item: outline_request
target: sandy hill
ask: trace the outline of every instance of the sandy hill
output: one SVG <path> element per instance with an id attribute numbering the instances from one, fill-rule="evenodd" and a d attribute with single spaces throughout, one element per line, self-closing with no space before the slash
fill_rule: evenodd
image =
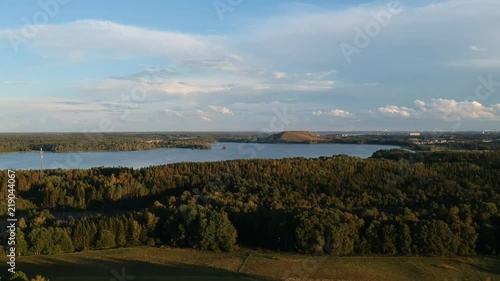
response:
<path id="1" fill-rule="evenodd" d="M 315 142 L 323 140 L 324 139 L 320 136 L 315 134 L 307 131 L 285 131 L 280 133 L 272 135 L 267 138 L 269 141 L 276 142 L 301 143 L 308 142 Z"/>

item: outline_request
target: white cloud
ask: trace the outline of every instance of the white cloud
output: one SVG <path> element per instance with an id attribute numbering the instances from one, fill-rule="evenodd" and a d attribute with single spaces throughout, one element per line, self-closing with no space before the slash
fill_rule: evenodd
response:
<path id="1" fill-rule="evenodd" d="M 185 116 L 184 112 L 179 111 L 171 109 L 167 109 L 169 108 L 165 109 L 164 110 L 164 111 L 167 115 L 179 117 L 184 118 Z"/>
<path id="2" fill-rule="evenodd" d="M 41 83 L 40 92 L 87 97 L 91 100 L 109 100 L 122 94 L 129 95 L 134 88 L 143 84 L 145 79 L 134 77 L 141 71 L 132 68 L 145 61 L 158 61 L 166 71 L 156 74 L 153 82 L 146 85 L 148 110 L 141 109 L 145 117 L 154 114 L 193 119 L 181 122 L 216 119 L 217 111 L 206 106 L 228 104 L 239 115 L 227 119 L 244 128 L 255 124 L 254 117 L 272 112 L 271 100 L 292 101 L 297 111 L 315 121 L 308 124 L 312 129 L 320 122 L 328 123 L 329 118 L 345 118 L 363 108 L 374 107 L 370 116 L 398 117 L 402 119 L 443 119 L 450 112 L 478 122 L 470 123 L 471 128 L 482 128 L 482 120 L 498 120 L 498 105 L 455 101 L 470 94 L 477 83 L 478 70 L 496 75 L 500 66 L 500 42 L 494 35 L 500 27 L 497 20 L 500 9 L 500 0 L 445 0 L 428 2 L 402 1 L 404 12 L 392 16 L 390 24 L 382 28 L 380 35 L 370 38 L 369 44 L 353 57 L 353 63 L 348 65 L 339 47 L 340 42 L 354 43 L 355 27 L 362 29 L 374 19 L 372 13 L 386 9 L 386 2 L 376 2 L 343 8 L 330 9 L 321 4 L 315 8 L 288 10 L 284 13 L 237 24 L 228 31 L 215 36 L 183 33 L 97 20 L 85 20 L 37 27 L 37 35 L 30 39 L 24 50 L 27 58 L 44 56 L 50 58 L 51 67 L 37 66 L 40 73 L 47 70 L 47 76 L 57 77 L 63 86 L 67 70 L 69 79 L 82 74 L 100 81 L 91 87 L 68 91 L 57 83 Z M 64 104 L 54 108 L 79 112 L 95 109 L 105 111 L 100 105 Z M 18 76 L 3 78 L 14 82 L 33 77 L 33 73 L 23 73 L 25 60 L 10 60 L 16 63 Z M 105 78 L 88 68 L 66 67 L 68 62 L 95 65 L 108 75 L 122 75 Z M 21 27 L 14 29 L 0 29 L 0 44 L 9 44 L 8 33 L 23 31 Z M 109 59 L 123 58 L 118 64 L 124 69 L 132 69 L 129 76 L 116 71 L 116 62 Z M 447 93 L 446 100 L 432 99 L 440 93 Z M 221 129 L 201 122 L 203 129 Z M 247 111 L 239 110 L 238 106 L 251 105 Z M 330 109 L 349 104 L 353 106 L 345 109 Z M 499 103 L 493 95 L 488 102 Z M 49 115 L 50 106 L 44 104 L 44 109 Z M 16 87 L 17 93 L 22 93 L 23 87 Z M 36 111 L 36 105 L 29 105 L 30 110 Z M 421 120 L 422 126 L 433 123 Z M 311 118 L 311 113 L 315 115 L 325 118 Z M 8 62 L 4 69 L 12 68 Z M 143 129 L 131 126 L 130 130 Z M 415 88 L 415 76 L 419 82 Z M 198 113 L 197 108 L 207 110 Z"/>
<path id="3" fill-rule="evenodd" d="M 300 91 L 321 92 L 325 91 L 332 90 L 334 85 L 335 81 L 296 81 L 292 83 L 281 84 L 265 83 L 259 83 L 251 85 L 246 85 L 250 88 L 259 91 L 282 91 L 280 92 L 287 91 Z"/>
<path id="4" fill-rule="evenodd" d="M 458 101 L 451 99 L 433 99 L 428 103 L 418 100 L 413 103 L 417 106 L 418 110 L 402 106 L 392 105 L 383 106 L 378 108 L 377 111 L 380 115 L 391 117 L 413 118 L 426 119 L 439 119 L 446 120 L 456 116 L 464 119 L 475 120 L 495 120 L 500 118 L 500 107 L 498 104 L 494 104 L 488 107 L 476 101 Z M 366 111 L 371 113 L 374 111 Z"/>
<path id="5" fill-rule="evenodd" d="M 334 89 L 335 81 L 324 79 L 322 80 L 315 77 L 299 74 L 295 74 L 287 75 L 280 79 L 270 79 L 272 74 L 268 73 L 271 76 L 251 75 L 221 76 L 207 73 L 203 76 L 197 76 L 187 75 L 181 79 L 184 74 L 170 70 L 176 74 L 175 78 L 153 73 L 148 77 L 141 77 L 137 78 L 135 74 L 126 76 L 117 76 L 108 78 L 100 82 L 82 87 L 86 92 L 93 93 L 97 91 L 104 92 L 121 92 L 125 91 L 130 93 L 134 89 L 138 89 L 148 94 L 153 94 L 162 93 L 168 95 L 177 95 L 181 96 L 209 94 L 212 93 L 223 93 L 234 96 L 251 95 L 266 93 L 269 94 L 273 93 L 292 92 L 300 91 L 303 92 L 326 92 Z"/>
<path id="6" fill-rule="evenodd" d="M 328 71 L 321 72 L 309 73 L 305 73 L 304 75 L 309 77 L 313 77 L 316 79 L 320 80 L 334 75 L 338 73 L 337 72 L 336 70 L 330 70 Z"/>
<path id="7" fill-rule="evenodd" d="M 124 79 L 120 78 L 109 78 L 95 84 L 81 86 L 82 90 L 89 92 L 124 92 L 131 93 L 137 91 L 147 94 L 156 94 L 161 93 L 167 95 L 177 95 L 182 96 L 186 95 L 203 94 L 228 91 L 232 89 L 237 85 L 228 83 L 233 82 L 228 79 L 226 80 L 209 79 L 193 77 L 187 78 L 184 80 L 173 80 L 160 77 L 153 77 L 150 79 L 143 78 L 139 79 L 131 78 Z"/>
<path id="8" fill-rule="evenodd" d="M 182 67 L 186 67 L 201 70 L 199 69 L 212 70 L 219 70 L 235 74 L 244 74 L 252 71 L 251 69 L 247 69 L 247 68 L 243 63 L 245 62 L 241 56 L 232 54 L 234 55 L 216 57 L 196 58 L 190 58 L 182 60 L 179 65 Z"/>
<path id="9" fill-rule="evenodd" d="M 239 44 L 240 50 L 244 51 L 252 49 L 268 57 L 277 66 L 295 66 L 313 64 L 322 68 L 334 65 L 344 76 L 346 58 L 338 46 L 343 42 L 355 45 L 355 36 L 364 43 L 356 44 L 363 45 L 352 57 L 356 69 L 349 69 L 355 77 L 366 76 L 366 81 L 378 79 L 382 77 L 408 76 L 421 71 L 437 71 L 433 68 L 444 65 L 452 65 L 455 60 L 460 59 L 464 60 L 475 59 L 478 54 L 471 54 L 467 46 L 463 47 L 464 40 L 477 43 L 471 49 L 481 51 L 487 46 L 492 56 L 499 58 L 500 42 L 492 35 L 500 28 L 500 24 L 496 20 L 500 11 L 500 1 L 480 0 L 475 1 L 465 0 L 446 0 L 436 3 L 409 1 L 401 1 L 402 13 L 389 15 L 388 23 L 381 27 L 381 32 L 375 36 L 366 36 L 367 46 L 354 29 L 364 30 L 367 24 L 375 21 L 373 14 L 382 11 L 388 12 L 386 1 L 377 1 L 343 9 L 329 9 L 319 6 L 315 9 L 297 9 L 280 16 L 271 17 L 252 25 L 253 29 L 245 41 Z M 378 69 L 388 63 L 391 67 L 382 73 Z M 483 65 L 494 67 L 498 65 L 479 61 Z M 448 34 L 444 39 L 442 34 Z"/>
<path id="10" fill-rule="evenodd" d="M 277 79 L 281 79 L 286 77 L 287 75 L 287 73 L 283 72 L 276 72 L 274 73 L 273 73 L 275 78 Z"/>
<path id="11" fill-rule="evenodd" d="M 212 120 L 205 112 L 201 110 L 197 110 L 196 113 L 196 117 L 201 120 L 206 121 L 212 121 Z"/>
<path id="12" fill-rule="evenodd" d="M 333 109 L 330 111 L 314 111 L 311 113 L 315 116 L 319 116 L 323 115 L 328 116 L 334 118 L 351 118 L 355 116 L 348 111 L 340 109 Z"/>
<path id="13" fill-rule="evenodd" d="M 414 105 L 420 108 L 421 108 L 425 107 L 426 103 L 423 101 L 419 100 L 415 100 L 414 103 Z"/>
<path id="14" fill-rule="evenodd" d="M 135 57 L 157 56 L 174 57 L 211 56 L 232 53 L 227 47 L 217 43 L 214 37 L 192 35 L 176 32 L 162 31 L 98 20 L 80 20 L 75 22 L 60 24 L 52 24 L 40 26 L 34 26 L 37 30 L 36 36 L 30 39 L 30 43 L 37 47 L 56 50 L 64 52 L 69 56 L 77 54 L 78 58 L 90 51 L 106 51 L 111 54 L 120 56 Z M 13 33 L 22 34 L 22 28 L 17 29 L 0 30 L 0 39 L 8 39 Z"/>
<path id="15" fill-rule="evenodd" d="M 10 121 L 4 123 L 14 122 L 15 126 L 7 126 L 0 129 L 0 131 L 55 131 L 82 131 L 86 128 L 95 129 L 99 129 L 99 123 L 105 118 L 111 120 L 118 115 L 113 109 L 99 102 L 86 101 L 75 99 L 66 99 L 46 97 L 32 97 L 28 98 L 18 97 L 0 97 L 0 106 L 3 109 L 4 119 Z M 113 127 L 117 123 L 113 121 L 110 127 Z M 131 114 L 136 110 L 130 109 Z M 17 118 L 8 116 L 18 116 Z M 78 123 L 80 125 L 74 126 Z"/>
<path id="16" fill-rule="evenodd" d="M 187 111 L 179 111 L 174 109 L 168 108 L 167 108 L 162 111 L 168 115 L 181 118 L 190 119 L 197 119 L 205 121 L 212 121 L 212 120 L 208 114 L 201 110 L 197 110 L 193 112 Z"/>
<path id="17" fill-rule="evenodd" d="M 433 99 L 429 106 L 429 110 L 433 113 L 438 117 L 443 119 L 451 116 L 452 115 L 456 115 L 462 118 L 467 119 L 494 119 L 500 116 L 495 114 L 495 107 L 487 107 L 476 101 L 458 101 L 446 99 Z"/>
<path id="18" fill-rule="evenodd" d="M 470 50 L 478 52 L 483 52 L 488 50 L 485 48 L 480 47 L 475 45 L 471 45 L 473 46 L 470 46 Z"/>
<path id="19" fill-rule="evenodd" d="M 222 87 L 210 87 L 194 85 L 185 82 L 179 81 L 174 81 L 172 82 L 167 82 L 161 85 L 159 90 L 165 94 L 174 95 L 184 95 L 196 93 L 209 93 L 213 92 L 226 90 L 228 88 Z"/>
<path id="20" fill-rule="evenodd" d="M 400 117 L 407 118 L 411 117 L 415 115 L 415 110 L 405 107 L 393 105 L 386 105 L 388 106 L 380 107 L 377 109 L 380 114 L 390 117 Z"/>
<path id="21" fill-rule="evenodd" d="M 110 111 L 111 109 L 102 104 L 98 102 L 94 102 L 84 101 L 76 99 L 64 99 L 46 98 L 42 99 L 32 98 L 18 98 L 14 97 L 12 98 L 0 98 L 0 105 L 11 106 L 15 104 L 19 104 L 23 106 L 19 109 L 26 110 L 37 112 L 43 112 L 56 113 L 60 112 L 73 113 L 86 113 L 84 112 L 92 113 Z"/>
<path id="22" fill-rule="evenodd" d="M 210 109 L 216 112 L 223 113 L 221 114 L 228 115 L 234 115 L 234 113 L 228 108 L 224 106 L 220 106 L 210 105 L 209 108 Z"/>
<path id="23" fill-rule="evenodd" d="M 166 78 L 178 74 L 178 73 L 170 69 L 166 68 L 152 67 L 148 65 L 145 65 L 145 69 L 139 72 L 124 76 L 110 76 L 109 79 L 123 80 L 127 80 L 136 81 L 144 83 L 149 84 L 156 82 L 161 79 Z"/>
<path id="24" fill-rule="evenodd" d="M 4 81 L 3 84 L 10 85 L 29 85 L 33 84 L 33 82 L 23 81 Z"/>
<path id="25" fill-rule="evenodd" d="M 491 69 L 500 68 L 500 58 L 487 58 L 485 59 L 467 59 L 455 60 L 450 63 L 450 66 L 454 67 L 465 68 L 489 68 Z"/>

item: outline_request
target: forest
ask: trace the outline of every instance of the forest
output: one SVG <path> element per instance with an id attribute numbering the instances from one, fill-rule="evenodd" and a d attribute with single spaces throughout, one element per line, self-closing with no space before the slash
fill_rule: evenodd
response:
<path id="1" fill-rule="evenodd" d="M 393 145 L 417 151 L 460 150 L 495 151 L 500 150 L 500 134 L 496 132 L 489 132 L 485 134 L 476 132 L 460 132 L 450 133 L 423 132 L 418 136 L 410 136 L 408 132 L 367 132 L 361 133 L 357 132 L 349 133 L 317 132 L 317 139 L 300 141 L 290 141 L 280 137 L 284 134 L 298 131 L 286 131 L 276 134 L 269 132 L 177 132 L 107 133 L 92 132 L 76 133 L 6 133 L 0 134 L 0 153 L 12 152 L 37 151 L 41 148 L 45 151 L 56 152 L 112 151 L 125 151 L 170 148 L 211 149 L 211 144 L 217 142 L 262 143 L 315 143 L 362 144 Z"/>
<path id="2" fill-rule="evenodd" d="M 266 160 L 261 159 L 198 163 L 182 163 L 137 169 L 120 167 L 71 170 L 17 171 L 17 213 L 19 217 L 16 249 L 19 255 L 39 255 L 143 245 L 163 247 L 184 247 L 210 251 L 236 251 L 241 247 L 258 248 L 318 255 L 451 256 L 500 255 L 500 151 L 438 152 L 411 152 L 403 150 L 377 151 L 369 160 L 337 154 L 331 157 Z M 1 190 L 0 215 L 6 217 L 7 173 L 3 171 L 0 175 Z"/>
<path id="3" fill-rule="evenodd" d="M 314 134 L 306 131 L 287 131 L 276 134 L 255 136 L 253 135 L 235 135 L 231 136 L 221 135 L 215 135 L 218 141 L 231 142 L 283 143 L 307 143 L 311 144 L 326 143 L 349 144 L 364 144 L 393 145 L 398 146 L 416 151 L 459 150 L 476 150 L 480 151 L 493 150 L 500 150 L 500 134 L 497 132 L 422 132 L 416 136 L 412 136 L 407 132 L 320 132 Z M 287 134 L 303 135 L 303 139 L 296 139 L 283 137 Z"/>
<path id="4" fill-rule="evenodd" d="M 0 134 L 0 153 L 8 152 L 36 151 L 41 149 L 52 152 L 72 152 L 95 151 L 121 151 L 142 150 L 162 148 L 180 148 L 203 149 L 211 149 L 210 143 L 216 142 L 214 138 L 207 136 L 201 136 L 197 134 L 171 134 L 149 133 L 98 133 L 90 132 L 88 133 L 46 133 Z"/>

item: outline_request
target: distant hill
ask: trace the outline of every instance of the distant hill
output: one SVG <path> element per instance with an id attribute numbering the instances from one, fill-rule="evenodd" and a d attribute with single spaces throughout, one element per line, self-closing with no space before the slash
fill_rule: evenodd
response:
<path id="1" fill-rule="evenodd" d="M 316 134 L 312 133 L 308 131 L 286 131 L 276 134 L 274 134 L 266 138 L 266 142 L 267 141 L 275 143 L 309 143 L 313 142 L 324 141 L 324 139 L 320 136 Z"/>

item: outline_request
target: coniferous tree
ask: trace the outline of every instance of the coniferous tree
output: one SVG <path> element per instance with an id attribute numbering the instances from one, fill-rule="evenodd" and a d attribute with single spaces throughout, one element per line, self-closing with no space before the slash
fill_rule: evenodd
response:
<path id="1" fill-rule="evenodd" d="M 118 226 L 116 229 L 116 245 L 122 247 L 126 245 L 127 243 L 127 234 L 125 229 L 124 224 L 122 220 L 119 220 L 117 224 Z"/>
<path id="2" fill-rule="evenodd" d="M 114 233 L 109 230 L 100 230 L 98 236 L 96 243 L 96 248 L 103 249 L 111 248 L 116 246 L 115 237 Z"/>
<path id="3" fill-rule="evenodd" d="M 411 234 L 410 227 L 406 224 L 403 223 L 398 226 L 397 252 L 403 255 L 409 255 L 412 253 L 411 250 L 412 239 Z"/>
<path id="4" fill-rule="evenodd" d="M 397 236 L 396 227 L 392 224 L 387 224 L 389 225 L 385 225 L 382 227 L 381 244 L 381 249 L 382 253 L 390 255 L 394 255 L 397 254 Z"/>
<path id="5" fill-rule="evenodd" d="M 135 220 L 133 219 L 129 219 L 129 229 L 128 240 L 130 245 L 139 245 L 140 241 L 141 227 L 139 223 Z"/>
<path id="6" fill-rule="evenodd" d="M 16 271 L 15 273 L 11 274 L 8 280 L 11 281 L 29 281 L 28 277 L 27 276 L 24 272 L 20 271 Z"/>
<path id="7" fill-rule="evenodd" d="M 50 254 L 69 253 L 70 253 L 74 251 L 74 247 L 70 237 L 67 232 L 63 229 L 59 228 L 52 228 L 50 234 L 54 242 L 53 244 L 53 248 Z"/>
<path id="8" fill-rule="evenodd" d="M 26 241 L 24 232 L 22 231 L 20 227 L 19 227 L 17 228 L 16 229 L 16 247 L 17 255 L 21 256 L 28 255 L 29 253 L 29 247 L 27 241 Z"/>

